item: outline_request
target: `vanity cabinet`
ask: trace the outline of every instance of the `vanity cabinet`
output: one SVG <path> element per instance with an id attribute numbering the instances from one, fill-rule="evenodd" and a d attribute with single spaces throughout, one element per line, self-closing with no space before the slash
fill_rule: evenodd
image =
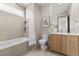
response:
<path id="1" fill-rule="evenodd" d="M 62 42 L 61 41 L 62 51 L 61 51 L 64 55 L 67 51 L 67 45 L 66 47 L 67 43 L 66 40 L 67 42 L 67 36 L 63 35 L 62 36 L 61 40 Z"/>
<path id="2" fill-rule="evenodd" d="M 73 56 L 78 55 L 79 55 L 79 44 L 78 46 L 79 41 L 78 36 L 72 35 L 68 36 L 67 35 L 66 44 L 66 54 L 69 55 L 73 55 L 71 56 L 75 55 Z"/>
<path id="3" fill-rule="evenodd" d="M 49 41 L 49 46 L 50 50 L 52 50 L 56 51 L 61 52 L 61 36 L 59 35 L 52 35 L 54 36 L 51 35 L 48 37 L 49 39 L 48 43 Z"/>
<path id="4" fill-rule="evenodd" d="M 79 55 L 79 37 L 75 35 L 67 35 L 55 34 L 51 34 L 50 36 L 49 34 L 48 41 L 49 50 L 51 50 L 62 53 L 62 54 L 69 55 L 74 56 L 72 55 L 76 56 Z"/>

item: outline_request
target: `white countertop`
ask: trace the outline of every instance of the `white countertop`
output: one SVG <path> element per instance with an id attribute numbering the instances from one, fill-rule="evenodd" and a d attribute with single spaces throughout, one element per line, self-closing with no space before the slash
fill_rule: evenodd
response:
<path id="1" fill-rule="evenodd" d="M 51 33 L 49 34 L 54 34 L 65 35 L 78 35 L 79 37 L 79 33 Z"/>

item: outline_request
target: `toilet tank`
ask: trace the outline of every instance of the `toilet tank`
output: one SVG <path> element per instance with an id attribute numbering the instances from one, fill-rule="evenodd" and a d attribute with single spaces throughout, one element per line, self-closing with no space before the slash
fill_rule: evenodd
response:
<path id="1" fill-rule="evenodd" d="M 48 38 L 48 34 L 43 34 L 42 37 L 42 39 L 47 39 Z"/>

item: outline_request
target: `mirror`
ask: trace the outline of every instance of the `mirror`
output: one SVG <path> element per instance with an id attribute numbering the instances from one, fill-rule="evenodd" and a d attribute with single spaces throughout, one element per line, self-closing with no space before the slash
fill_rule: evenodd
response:
<path id="1" fill-rule="evenodd" d="M 69 16 L 60 16 L 62 17 L 58 17 L 58 32 L 61 33 L 69 33 L 70 32 L 69 25 Z"/>

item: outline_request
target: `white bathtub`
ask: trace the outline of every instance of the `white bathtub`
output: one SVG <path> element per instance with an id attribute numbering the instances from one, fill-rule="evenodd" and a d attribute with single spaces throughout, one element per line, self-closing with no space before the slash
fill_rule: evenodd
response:
<path id="1" fill-rule="evenodd" d="M 18 39 L 13 39 L 5 41 L 0 41 L 0 56 L 18 56 L 23 54 L 27 52 L 28 48 L 27 45 L 27 41 L 30 39 L 26 38 L 16 38 Z"/>

